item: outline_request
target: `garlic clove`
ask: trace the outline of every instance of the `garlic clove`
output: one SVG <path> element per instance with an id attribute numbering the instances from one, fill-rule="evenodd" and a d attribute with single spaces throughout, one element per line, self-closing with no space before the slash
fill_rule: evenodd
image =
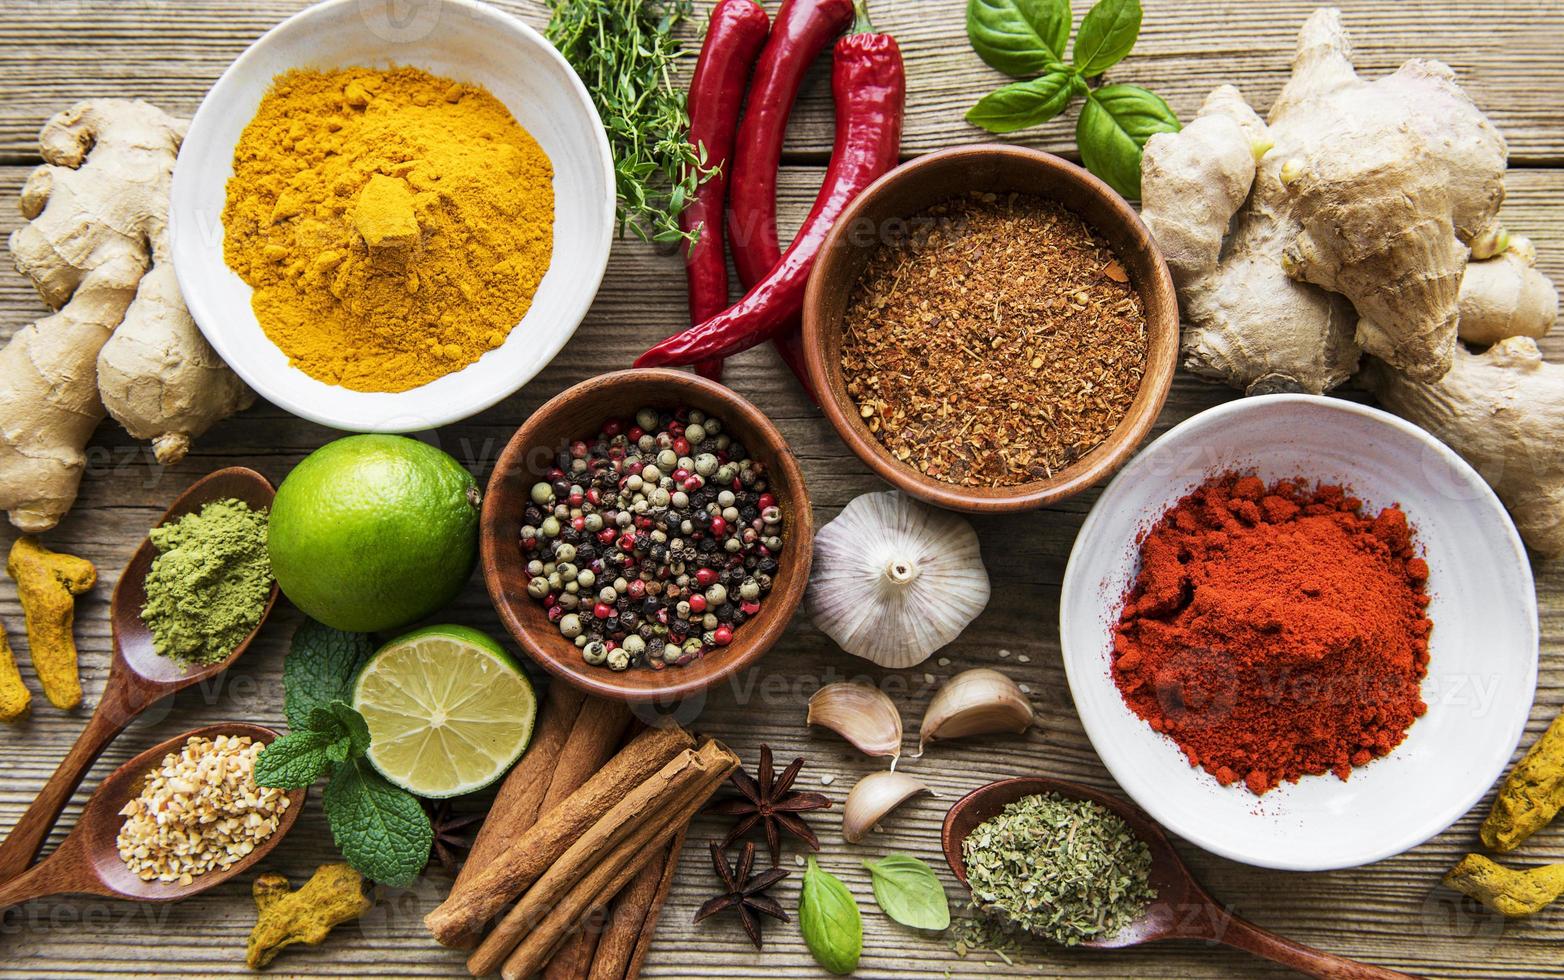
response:
<path id="1" fill-rule="evenodd" d="M 813 567 L 806 599 L 810 619 L 845 651 L 885 667 L 902 668 L 915 665 L 956 638 L 989 602 L 990 583 L 981 559 L 978 537 L 967 520 L 892 491 L 860 495 L 849 503 L 839 516 L 816 532 Z"/>
<path id="2" fill-rule="evenodd" d="M 930 703 L 920 726 L 919 757 L 928 742 L 983 734 L 1024 732 L 1032 723 L 1035 716 L 1030 702 L 1015 681 L 1001 672 L 987 668 L 974 668 L 958 674 L 937 691 Z"/>
<path id="3" fill-rule="evenodd" d="M 864 776 L 850 791 L 843 809 L 842 831 L 844 839 L 850 843 L 859 843 L 874 827 L 877 823 L 912 796 L 922 793 L 937 795 L 919 780 L 904 773 L 892 771 L 881 771 Z"/>
<path id="4" fill-rule="evenodd" d="M 822 686 L 809 700 L 806 724 L 823 726 L 837 733 L 866 755 L 899 757 L 903 732 L 902 720 L 896 707 L 889 696 L 877 688 L 861 683 L 839 682 Z"/>

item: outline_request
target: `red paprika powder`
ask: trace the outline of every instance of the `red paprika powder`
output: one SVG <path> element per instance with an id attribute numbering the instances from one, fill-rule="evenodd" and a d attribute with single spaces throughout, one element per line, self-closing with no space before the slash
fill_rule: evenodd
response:
<path id="1" fill-rule="evenodd" d="M 1154 729 L 1174 739 L 1189 759 L 1226 785 L 1241 779 L 1256 795 L 1309 774 L 1333 772 L 1345 781 L 1352 769 L 1392 750 L 1426 708 L 1419 690 L 1428 665 L 1427 563 L 1414 552 L 1412 531 L 1402 510 L 1391 506 L 1372 516 L 1339 486 L 1282 481 L 1268 487 L 1257 477 L 1227 474 L 1207 482 L 1168 511 L 1141 542 L 1141 566 L 1115 629 L 1112 674 L 1128 705 Z"/>

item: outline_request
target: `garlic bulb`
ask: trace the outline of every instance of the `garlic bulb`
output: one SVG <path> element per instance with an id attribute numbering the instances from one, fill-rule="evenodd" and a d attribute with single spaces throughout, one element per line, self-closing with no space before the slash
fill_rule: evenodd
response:
<path id="1" fill-rule="evenodd" d="M 859 843 L 879 821 L 908 799 L 919 793 L 929 793 L 937 795 L 918 779 L 900 772 L 882 771 L 864 776 L 850 792 L 844 805 L 842 827 L 843 838 L 850 843 Z"/>
<path id="2" fill-rule="evenodd" d="M 822 686 L 809 700 L 806 724 L 823 726 L 836 732 L 866 755 L 900 757 L 903 730 L 901 717 L 890 697 L 879 689 L 862 683 L 838 682 Z"/>
<path id="3" fill-rule="evenodd" d="M 965 519 L 892 491 L 860 495 L 816 534 L 814 561 L 806 601 L 811 620 L 844 650 L 884 667 L 901 668 L 916 665 L 958 636 L 986 605 L 991 591 L 975 532 Z"/>
<path id="4" fill-rule="evenodd" d="M 974 668 L 956 675 L 936 693 L 930 703 L 920 726 L 919 756 L 929 741 L 1003 732 L 1023 733 L 1034 721 L 1034 712 L 1030 702 L 1015 681 L 999 671 L 986 668 Z"/>

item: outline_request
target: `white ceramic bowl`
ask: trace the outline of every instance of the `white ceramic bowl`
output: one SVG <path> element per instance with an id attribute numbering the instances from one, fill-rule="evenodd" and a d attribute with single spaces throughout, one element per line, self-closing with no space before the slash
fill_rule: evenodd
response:
<path id="1" fill-rule="evenodd" d="M 1094 507 L 1076 539 L 1063 584 L 1061 620 L 1062 653 L 1075 703 L 1094 747 L 1124 790 L 1167 829 L 1208 850 L 1246 864 L 1289 870 L 1322 870 L 1358 866 L 1400 853 L 1435 836 L 1468 811 L 1500 776 L 1520 738 L 1533 701 L 1537 676 L 1538 616 L 1530 564 L 1512 523 L 1496 497 L 1473 469 L 1427 432 L 1381 411 L 1337 399 L 1303 395 L 1276 395 L 1235 400 L 1183 422 L 1146 448 L 1116 476 Z M 1110 674 L 1110 631 L 1138 566 L 1138 539 L 1173 504 L 1211 475 L 1229 470 L 1254 470 L 1267 481 L 1290 477 L 1342 483 L 1374 509 L 1397 503 L 1405 510 L 1430 567 L 1430 668 L 1422 690 L 1429 709 L 1392 753 L 1354 770 L 1346 783 L 1331 775 L 1311 776 L 1256 797 L 1238 784 L 1224 788 L 1202 769 L 1191 768 L 1173 741 L 1155 732 L 1126 706 Z"/>
<path id="2" fill-rule="evenodd" d="M 173 179 L 170 221 L 175 266 L 185 301 L 204 334 L 229 365 L 264 398 L 297 415 L 344 430 L 402 432 L 428 429 L 470 416 L 513 393 L 543 369 L 574 333 L 596 294 L 606 266 L 613 235 L 615 193 L 610 149 L 599 116 L 579 78 L 552 45 L 520 20 L 486 4 L 462 0 L 407 5 L 381 0 L 330 0 L 287 19 L 252 44 L 217 81 L 200 106 L 181 149 Z M 327 68 L 406 65 L 484 86 L 500 100 L 547 153 L 554 170 L 555 216 L 552 262 L 525 317 L 504 344 L 465 369 L 404 393 L 365 393 L 325 384 L 289 365 L 286 357 L 264 334 L 250 306 L 251 289 L 224 263 L 221 218 L 235 145 L 276 75 L 294 68 Z"/>

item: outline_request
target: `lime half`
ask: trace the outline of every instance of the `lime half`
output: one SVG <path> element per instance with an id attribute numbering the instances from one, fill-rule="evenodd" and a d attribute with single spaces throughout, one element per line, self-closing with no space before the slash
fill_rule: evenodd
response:
<path id="1" fill-rule="evenodd" d="M 527 748 L 533 731 L 537 701 L 531 684 L 524 672 L 499 644 L 480 632 L 463 626 L 432 626 L 409 633 L 385 645 L 362 668 L 354 684 L 353 705 L 363 716 L 371 733 L 370 762 L 386 779 L 420 797 L 445 798 L 475 791 L 491 783 L 507 772 Z"/>

